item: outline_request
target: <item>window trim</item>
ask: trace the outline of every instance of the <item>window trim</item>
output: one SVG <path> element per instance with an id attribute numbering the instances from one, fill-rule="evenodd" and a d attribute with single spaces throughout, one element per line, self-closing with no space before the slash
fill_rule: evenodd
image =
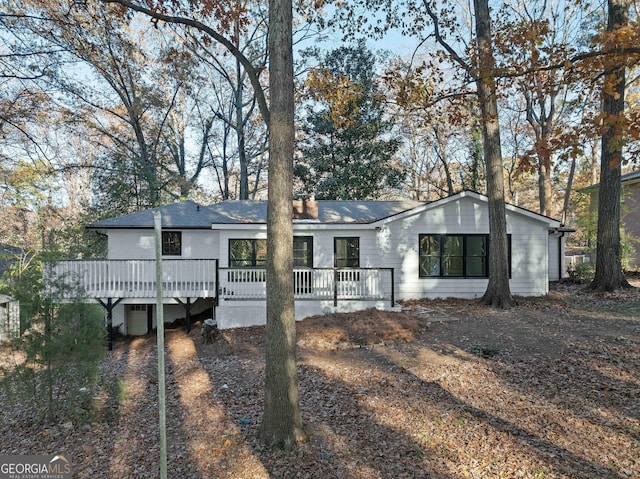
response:
<path id="1" fill-rule="evenodd" d="M 162 231 L 162 256 L 182 256 L 182 231 Z M 170 236 L 175 235 L 176 241 L 172 240 Z"/>
<path id="2" fill-rule="evenodd" d="M 424 233 L 419 235 L 418 240 L 418 275 L 420 279 L 443 278 L 483 279 L 489 278 L 489 243 L 490 241 L 489 234 L 479 234 L 475 233 L 467 234 L 434 234 Z M 447 237 L 463 237 L 462 268 L 462 275 L 447 275 L 443 274 L 443 248 Z M 467 256 L 467 237 L 485 237 L 486 253 L 484 262 L 486 274 L 483 276 L 471 276 L 467 275 L 467 258 L 472 257 L 476 258 L 480 256 Z M 421 266 L 422 258 L 427 256 L 436 257 L 435 255 L 425 255 L 421 254 L 421 245 L 423 237 L 437 237 L 440 251 L 438 256 L 439 260 L 439 267 L 437 275 L 430 275 L 424 274 Z M 512 275 L 512 259 L 511 234 L 507 234 L 508 248 L 508 257 L 509 279 Z"/>

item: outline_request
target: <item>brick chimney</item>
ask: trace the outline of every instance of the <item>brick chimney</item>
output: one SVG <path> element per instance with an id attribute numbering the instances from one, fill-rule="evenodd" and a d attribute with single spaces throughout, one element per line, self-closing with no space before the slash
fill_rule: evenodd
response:
<path id="1" fill-rule="evenodd" d="M 300 199 L 293 200 L 293 219 L 318 219 L 318 203 L 315 199 L 314 195 L 308 195 L 304 194 L 306 195 L 301 195 Z"/>

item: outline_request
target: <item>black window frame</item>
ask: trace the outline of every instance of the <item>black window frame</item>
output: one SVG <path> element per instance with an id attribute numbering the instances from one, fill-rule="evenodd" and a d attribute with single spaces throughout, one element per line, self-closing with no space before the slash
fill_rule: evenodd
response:
<path id="1" fill-rule="evenodd" d="M 360 237 L 334 237 L 334 267 L 339 268 L 360 268 Z M 347 256 L 343 257 L 338 257 L 338 241 L 355 241 L 357 244 L 356 248 L 357 252 L 357 257 L 355 258 Z M 346 250 L 349 251 L 348 244 Z"/>
<path id="2" fill-rule="evenodd" d="M 162 256 L 181 256 L 182 252 L 182 231 L 162 231 Z"/>
<path id="3" fill-rule="evenodd" d="M 293 236 L 293 259 L 295 268 L 313 268 L 314 261 L 313 260 L 313 253 L 314 249 L 313 240 L 313 236 Z M 296 247 L 302 243 L 307 245 L 305 249 L 306 253 L 306 257 L 304 259 L 303 264 L 298 260 L 302 258 L 302 256 L 296 256 Z"/>
<path id="4" fill-rule="evenodd" d="M 426 233 L 419 235 L 418 242 L 418 275 L 420 279 L 441 278 L 453 278 L 484 279 L 489 277 L 489 234 L 430 234 Z M 462 275 L 445 274 L 447 273 L 444 263 L 446 257 L 444 251 L 447 239 L 453 237 L 461 237 L 463 241 L 462 251 L 462 255 L 456 255 L 451 257 L 457 258 L 461 258 L 462 268 Z M 468 255 L 468 238 L 479 238 L 485 238 L 485 256 Z M 469 275 L 467 270 L 469 258 L 484 257 L 484 275 Z M 437 254 L 422 254 L 422 242 L 425 237 L 434 238 L 439 250 Z M 425 274 L 422 266 L 423 262 L 423 258 L 438 258 L 437 269 L 437 274 Z M 511 264 L 512 260 L 511 243 L 511 235 L 508 233 L 508 258 L 509 278 L 511 278 Z M 430 266 L 436 265 L 432 262 Z"/>
<path id="5" fill-rule="evenodd" d="M 230 238 L 228 243 L 229 249 L 229 267 L 238 268 L 244 267 L 245 268 L 266 268 L 266 239 L 258 238 Z M 250 254 L 247 258 L 236 258 L 232 257 L 233 249 L 233 242 L 237 241 L 241 241 L 251 243 Z M 259 249 L 258 246 L 258 242 L 264 242 L 264 248 L 265 254 L 264 258 L 258 256 Z M 239 262 L 250 263 L 248 264 L 235 264 Z"/>

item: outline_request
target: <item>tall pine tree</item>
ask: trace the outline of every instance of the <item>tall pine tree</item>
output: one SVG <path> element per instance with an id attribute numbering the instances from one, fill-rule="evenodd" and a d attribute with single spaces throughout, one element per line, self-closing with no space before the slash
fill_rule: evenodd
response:
<path id="1" fill-rule="evenodd" d="M 310 102 L 306 112 L 305 135 L 301 146 L 302 158 L 295 167 L 295 176 L 302 182 L 304 189 L 322 199 L 334 199 L 338 200 L 378 198 L 384 189 L 397 187 L 403 177 L 403 172 L 399 166 L 394 164 L 393 158 L 399 147 L 399 141 L 392 133 L 392 123 L 386 119 L 382 94 L 376 82 L 376 68 L 377 58 L 361 40 L 356 45 L 337 48 L 325 55 L 318 67 L 311 69 L 305 85 L 305 93 Z"/>

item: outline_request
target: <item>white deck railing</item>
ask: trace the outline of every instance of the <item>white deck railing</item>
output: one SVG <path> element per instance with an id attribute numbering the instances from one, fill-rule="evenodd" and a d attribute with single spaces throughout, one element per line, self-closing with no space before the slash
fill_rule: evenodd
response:
<path id="1" fill-rule="evenodd" d="M 90 298 L 147 298 L 156 296 L 156 277 L 155 260 L 142 260 L 68 260 L 47 263 L 44 268 L 45 278 L 54 293 L 65 298 L 76 297 L 80 294 Z M 215 297 L 217 289 L 216 279 L 217 265 L 215 259 L 163 259 L 163 297 Z"/>
<path id="2" fill-rule="evenodd" d="M 54 295 L 64 298 L 151 298 L 156 296 L 156 281 L 155 260 L 68 260 L 46 263 L 44 267 L 45 279 Z M 217 268 L 217 259 L 163 259 L 163 293 L 165 298 L 205 297 L 232 300 L 264 300 L 266 296 L 266 269 L 257 268 Z M 340 300 L 389 300 L 394 303 L 394 274 L 391 268 L 364 268 L 342 269 L 330 268 L 310 269 L 294 269 L 294 295 L 297 300 L 332 300 L 336 303 Z"/>
<path id="3" fill-rule="evenodd" d="M 342 269 L 294 269 L 294 294 L 296 299 L 323 300 L 357 300 L 367 299 L 394 300 L 393 290 L 394 286 L 393 270 L 384 268 L 374 269 Z M 266 299 L 266 273 L 265 269 L 249 268 L 221 268 L 219 276 L 220 286 L 220 298 L 229 300 Z"/>

